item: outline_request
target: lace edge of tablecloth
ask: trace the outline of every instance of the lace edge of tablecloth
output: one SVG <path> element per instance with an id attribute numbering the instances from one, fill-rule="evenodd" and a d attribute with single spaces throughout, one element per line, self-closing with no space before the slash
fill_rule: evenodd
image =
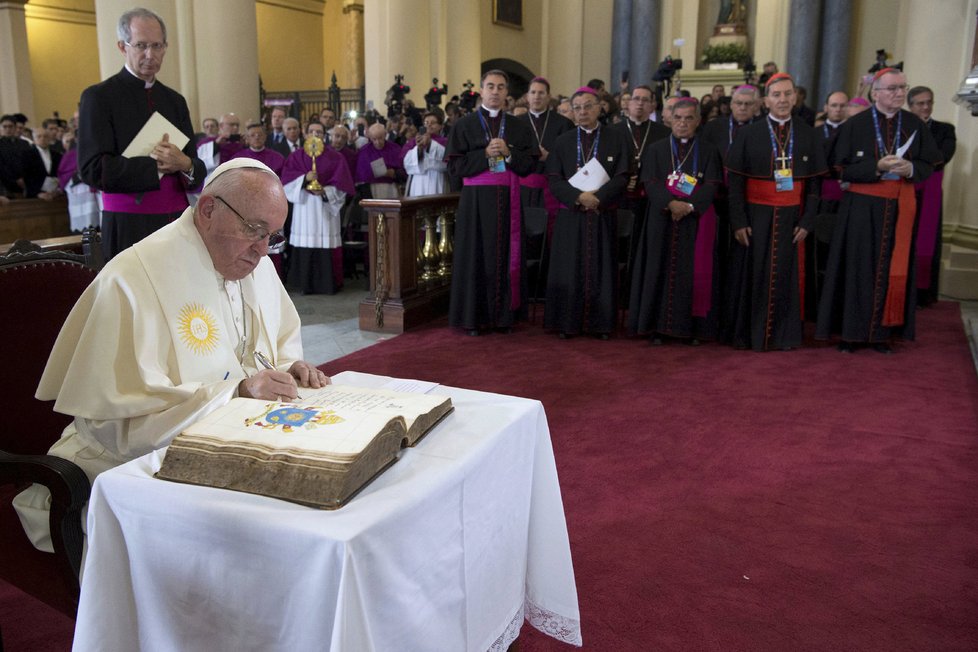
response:
<path id="1" fill-rule="evenodd" d="M 519 609 L 504 631 L 489 648 L 489 652 L 505 652 L 518 636 L 524 619 L 541 632 L 557 640 L 580 647 L 582 643 L 581 629 L 579 620 L 570 619 L 540 607 L 527 600 L 523 607 Z"/>

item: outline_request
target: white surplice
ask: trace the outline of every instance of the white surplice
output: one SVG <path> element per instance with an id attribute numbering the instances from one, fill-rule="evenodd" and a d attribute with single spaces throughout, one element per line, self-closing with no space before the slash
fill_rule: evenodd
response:
<path id="1" fill-rule="evenodd" d="M 337 189 L 333 186 L 326 186 L 320 194 L 314 194 L 304 189 L 307 180 L 301 175 L 284 186 L 287 198 L 293 205 L 292 223 L 289 242 L 293 247 L 333 249 L 342 246 L 341 229 L 341 213 L 346 197 L 346 193 Z"/>
<path id="2" fill-rule="evenodd" d="M 419 162 L 418 149 L 417 145 L 410 149 L 404 156 L 403 165 L 409 177 L 407 196 L 413 197 L 442 194 L 448 192 L 447 162 L 445 160 L 445 146 L 432 139 L 428 148 Z"/>
<path id="3" fill-rule="evenodd" d="M 262 350 L 280 371 L 302 358 L 299 317 L 267 256 L 250 275 L 234 283 L 218 276 L 188 208 L 178 220 L 153 234 L 111 260 L 76 303 L 60 332 L 35 395 L 41 400 L 55 400 L 54 410 L 75 418 L 49 452 L 77 463 L 92 480 L 101 472 L 169 444 L 177 433 L 234 397 L 239 381 L 256 372 L 253 351 Z M 48 521 L 49 496 L 46 488 L 35 485 L 17 496 L 14 503 L 30 538 L 39 549 L 51 549 Z"/>

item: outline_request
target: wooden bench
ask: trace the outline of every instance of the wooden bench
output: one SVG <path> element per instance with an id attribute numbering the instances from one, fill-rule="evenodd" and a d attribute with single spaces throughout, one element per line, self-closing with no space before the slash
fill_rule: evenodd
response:
<path id="1" fill-rule="evenodd" d="M 26 239 L 35 241 L 70 236 L 71 232 L 67 200 L 62 196 L 50 201 L 35 199 L 16 199 L 0 206 L 0 243 L 11 243 L 19 239 Z"/>

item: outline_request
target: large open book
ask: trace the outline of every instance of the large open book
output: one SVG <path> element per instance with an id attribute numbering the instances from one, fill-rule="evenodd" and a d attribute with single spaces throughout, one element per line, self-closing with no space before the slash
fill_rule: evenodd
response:
<path id="1" fill-rule="evenodd" d="M 402 448 L 415 445 L 432 427 L 453 409 L 450 397 L 399 392 L 389 390 L 330 385 L 292 404 L 237 397 L 179 434 L 168 447 L 157 478 L 260 494 L 327 509 L 337 509 L 396 460 Z"/>

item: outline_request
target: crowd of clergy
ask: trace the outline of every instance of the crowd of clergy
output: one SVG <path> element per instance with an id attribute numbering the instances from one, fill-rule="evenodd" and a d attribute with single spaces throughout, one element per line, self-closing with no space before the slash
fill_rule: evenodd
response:
<path id="1" fill-rule="evenodd" d="M 936 300 L 940 259 L 942 169 L 955 153 L 954 126 L 931 119 L 933 92 L 924 86 L 909 87 L 902 71 L 884 67 L 851 98 L 842 90 L 830 93 L 817 113 L 806 104 L 804 91 L 788 74 L 766 69 L 762 83 L 715 88 L 698 100 L 682 90 L 663 98 L 661 88 L 641 85 L 612 94 L 596 79 L 567 96 L 552 94 L 548 80 L 534 77 L 525 96 L 513 98 L 505 72 L 488 72 L 468 103 L 457 99 L 419 111 L 409 99 L 385 118 L 376 112 L 338 116 L 330 107 L 300 125 L 290 105 L 272 106 L 264 117 L 244 122 L 234 113 L 204 119 L 195 139 L 197 156 L 210 174 L 221 163 L 241 156 L 259 160 L 279 175 L 289 200 L 286 241 L 270 252 L 289 288 L 305 293 L 336 293 L 344 283 L 342 244 L 363 221 L 359 199 L 462 193 L 456 219 L 450 323 L 474 335 L 509 330 L 528 316 L 528 303 L 543 301 L 545 327 L 563 338 L 585 335 L 606 339 L 619 332 L 646 337 L 655 345 L 718 340 L 746 350 L 790 350 L 803 344 L 806 321 L 816 323 L 816 339 L 838 338 L 840 351 L 851 352 L 865 346 L 887 354 L 896 340 L 914 338 L 914 310 Z M 31 131 L 23 114 L 0 119 L 0 201 L 68 195 L 72 231 L 100 224 L 101 194 L 81 180 L 77 162 L 77 115 L 68 122 L 52 117 Z M 525 213 L 535 209 L 547 212 L 546 235 L 526 236 Z M 527 258 L 545 246 L 546 257 L 532 271 L 525 268 Z"/>

